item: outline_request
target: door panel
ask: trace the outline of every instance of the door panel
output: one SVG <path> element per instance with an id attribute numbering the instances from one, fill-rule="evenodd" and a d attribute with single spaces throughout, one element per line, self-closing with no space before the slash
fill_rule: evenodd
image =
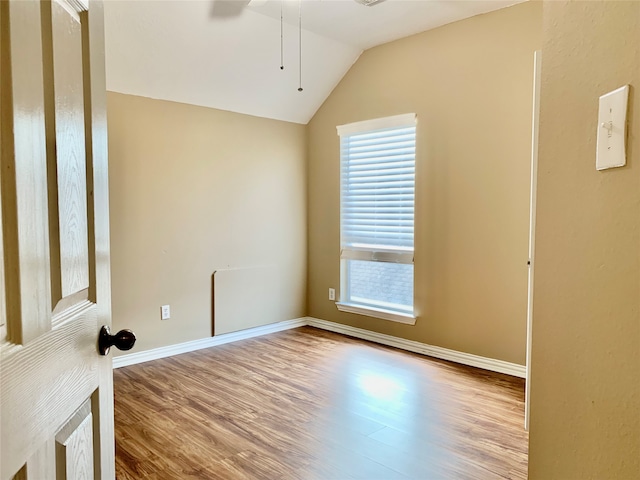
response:
<path id="1" fill-rule="evenodd" d="M 51 473 L 55 467 L 55 446 L 53 441 L 49 441 L 40 448 L 29 458 L 27 462 L 18 473 L 15 478 L 18 480 L 25 480 L 29 478 L 33 479 L 50 480 L 55 480 Z"/>
<path id="2" fill-rule="evenodd" d="M 98 355 L 97 340 L 100 325 L 110 325 L 108 198 L 102 5 L 98 2 L 85 4 L 77 0 L 32 1 L 29 0 L 0 1 L 1 51 L 2 147 L 1 192 L 3 289 L 0 293 L 7 334 L 0 337 L 1 371 L 0 395 L 2 452 L 0 478 L 53 479 L 114 478 L 112 370 L 111 358 Z"/>
<path id="3" fill-rule="evenodd" d="M 14 344 L 25 344 L 51 329 L 49 318 L 50 310 L 47 220 L 47 186 L 44 125 L 43 120 L 42 50 L 39 18 L 40 5 L 36 2 L 26 1 L 22 2 L 0 2 L 2 13 L 2 117 L 2 201 L 7 320 L 7 333 Z"/>
<path id="4" fill-rule="evenodd" d="M 56 436 L 56 464 L 57 478 L 74 479 L 93 478 L 93 431 L 91 407 L 90 402 L 86 402 L 74 415 L 71 419 Z"/>
<path id="5" fill-rule="evenodd" d="M 45 3 L 42 10 L 44 70 L 45 74 L 45 121 L 47 138 L 55 138 L 56 142 L 48 142 L 47 149 L 49 176 L 49 221 L 52 280 L 52 298 L 54 306 L 62 299 L 87 289 L 89 285 L 89 265 L 87 213 L 87 191 L 83 78 L 82 51 L 82 19 L 72 6 L 61 0 L 61 2 Z"/>

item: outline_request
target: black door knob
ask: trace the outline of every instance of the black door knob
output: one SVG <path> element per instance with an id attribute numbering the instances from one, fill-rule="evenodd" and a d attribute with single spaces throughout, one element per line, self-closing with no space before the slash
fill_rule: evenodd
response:
<path id="1" fill-rule="evenodd" d="M 111 335 L 109 327 L 105 325 L 101 327 L 98 342 L 99 351 L 101 355 L 106 355 L 110 352 L 110 347 L 114 346 L 120 350 L 130 350 L 134 345 L 136 341 L 136 336 L 131 330 L 125 329 L 121 330 L 114 335 Z"/>

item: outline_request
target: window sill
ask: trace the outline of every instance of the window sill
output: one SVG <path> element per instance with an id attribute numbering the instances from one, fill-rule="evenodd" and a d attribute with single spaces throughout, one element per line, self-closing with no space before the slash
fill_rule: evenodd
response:
<path id="1" fill-rule="evenodd" d="M 367 316 L 401 323 L 411 325 L 415 325 L 417 317 L 411 314 L 406 314 L 388 310 L 371 307 L 366 307 L 359 305 L 337 302 L 336 301 L 336 306 L 339 311 Z"/>

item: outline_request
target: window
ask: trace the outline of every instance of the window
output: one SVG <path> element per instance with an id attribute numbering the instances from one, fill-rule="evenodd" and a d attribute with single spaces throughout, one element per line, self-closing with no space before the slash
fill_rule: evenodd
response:
<path id="1" fill-rule="evenodd" d="M 337 305 L 340 310 L 411 324 L 415 323 L 413 304 L 414 269 L 413 265 L 414 237 L 415 151 L 416 114 L 406 114 L 350 124 L 338 127 L 341 146 L 341 298 Z"/>

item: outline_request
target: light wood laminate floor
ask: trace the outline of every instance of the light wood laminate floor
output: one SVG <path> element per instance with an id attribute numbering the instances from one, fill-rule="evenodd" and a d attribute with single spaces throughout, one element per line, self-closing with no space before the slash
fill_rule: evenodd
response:
<path id="1" fill-rule="evenodd" d="M 313 480 L 475 479 L 526 478 L 528 437 L 523 428 L 524 404 L 524 380 L 417 355 L 309 327 L 292 330 L 114 370 L 117 479 L 290 479 Z"/>

